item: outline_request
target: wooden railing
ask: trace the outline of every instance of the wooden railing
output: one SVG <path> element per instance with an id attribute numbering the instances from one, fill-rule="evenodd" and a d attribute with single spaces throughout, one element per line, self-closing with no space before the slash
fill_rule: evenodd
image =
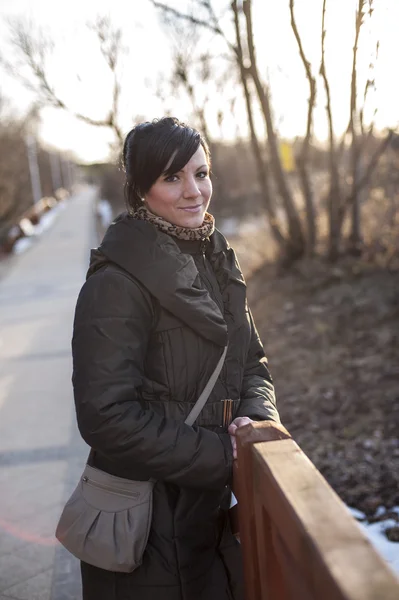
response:
<path id="1" fill-rule="evenodd" d="M 246 600 L 399 600 L 399 581 L 365 536 L 347 508 L 283 427 L 277 429 L 266 422 L 249 424 L 237 430 L 238 452 L 234 475 L 234 487 L 238 500 L 238 512 L 244 565 Z"/>

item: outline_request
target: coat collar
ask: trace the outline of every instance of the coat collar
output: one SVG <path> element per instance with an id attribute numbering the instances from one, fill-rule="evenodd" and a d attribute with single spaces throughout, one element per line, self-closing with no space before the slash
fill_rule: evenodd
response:
<path id="1" fill-rule="evenodd" d="M 115 263 L 139 281 L 159 302 L 162 307 L 177 317 L 201 336 L 220 346 L 225 346 L 227 342 L 227 326 L 224 318 L 216 304 L 201 284 L 198 272 L 192 257 L 181 252 L 177 245 L 169 235 L 159 231 L 149 222 L 137 220 L 124 213 L 109 227 L 99 248 L 93 251 L 88 276 L 97 268 L 102 255 L 109 262 Z M 227 243 L 218 231 L 211 236 L 212 258 L 218 262 L 222 280 L 226 279 L 225 271 L 221 266 L 225 261 L 220 258 L 224 254 L 222 237 L 227 250 Z"/>

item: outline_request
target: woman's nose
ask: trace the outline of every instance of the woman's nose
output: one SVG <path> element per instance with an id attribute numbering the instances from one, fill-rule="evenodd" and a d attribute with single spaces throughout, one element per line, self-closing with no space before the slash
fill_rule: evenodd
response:
<path id="1" fill-rule="evenodd" d="M 201 193 L 197 184 L 197 182 L 194 177 L 190 177 L 185 180 L 185 181 L 183 193 L 184 198 L 195 198 L 201 195 Z"/>

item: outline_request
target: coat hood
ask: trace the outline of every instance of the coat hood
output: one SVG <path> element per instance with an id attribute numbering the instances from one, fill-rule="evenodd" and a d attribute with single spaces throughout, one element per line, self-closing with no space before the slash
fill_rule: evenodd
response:
<path id="1" fill-rule="evenodd" d="M 138 280 L 160 304 L 164 308 L 202 336 L 220 346 L 225 346 L 227 342 L 227 325 L 218 307 L 201 283 L 199 275 L 193 259 L 190 255 L 182 253 L 172 237 L 157 230 L 155 226 L 148 222 L 135 219 L 126 213 L 122 213 L 109 227 L 100 246 L 96 249 L 92 250 L 88 277 L 106 263 L 114 263 Z M 229 248 L 221 233 L 216 231 L 211 237 L 210 253 L 209 257 L 212 262 L 216 261 L 220 267 L 226 257 L 225 251 Z M 226 278 L 223 267 L 220 271 L 223 280 L 227 282 Z"/>

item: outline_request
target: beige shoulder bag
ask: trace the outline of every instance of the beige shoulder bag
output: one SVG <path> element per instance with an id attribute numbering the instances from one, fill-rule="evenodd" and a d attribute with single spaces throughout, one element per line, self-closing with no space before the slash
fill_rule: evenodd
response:
<path id="1" fill-rule="evenodd" d="M 150 530 L 152 518 L 152 494 L 155 480 L 143 481 L 135 481 L 114 476 L 87 464 L 76 488 L 63 509 L 56 531 L 56 537 L 66 549 L 79 559 L 102 569 L 118 572 L 132 572 L 141 565 Z M 212 375 L 185 422 L 190 425 L 194 423 L 206 402 L 214 386 L 222 368 L 227 351 L 227 345 Z"/>

